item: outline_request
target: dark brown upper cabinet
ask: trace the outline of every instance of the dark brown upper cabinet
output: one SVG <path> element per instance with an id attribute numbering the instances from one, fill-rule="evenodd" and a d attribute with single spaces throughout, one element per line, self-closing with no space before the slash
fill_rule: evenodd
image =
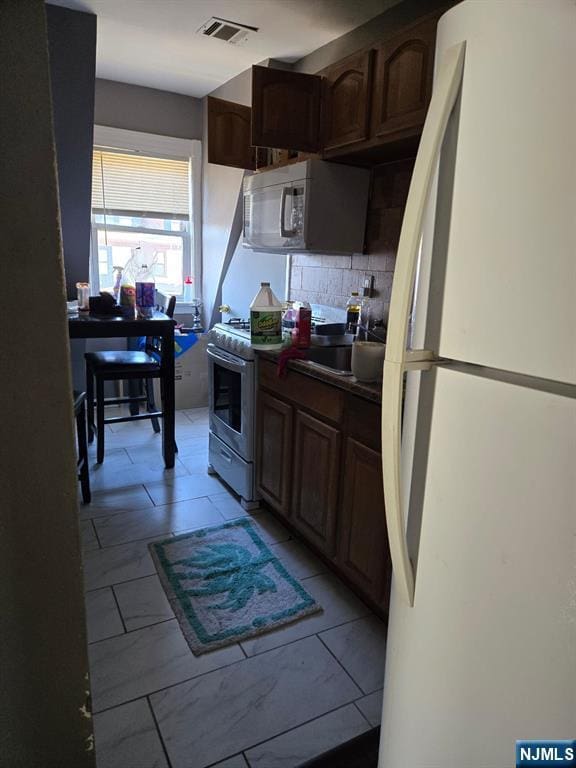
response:
<path id="1" fill-rule="evenodd" d="M 252 142 L 254 146 L 296 150 L 307 152 L 317 152 L 320 147 L 320 123 L 321 77 L 279 69 L 255 66 L 252 69 Z"/>
<path id="2" fill-rule="evenodd" d="M 379 45 L 364 49 L 332 65 L 315 75 L 259 66 L 252 67 L 252 108 L 212 98 L 208 98 L 208 161 L 253 170 L 267 165 L 265 148 L 307 153 L 321 153 L 324 158 L 362 166 L 371 166 L 415 156 L 431 95 L 437 18 L 436 13 L 382 41 Z M 256 163 L 255 148 L 261 153 Z"/>
<path id="3" fill-rule="evenodd" d="M 325 152 L 367 140 L 370 132 L 370 117 L 373 50 L 366 50 L 352 55 L 322 71 L 323 78 L 322 111 L 323 135 L 323 148 Z"/>
<path id="4" fill-rule="evenodd" d="M 437 19 L 431 19 L 399 33 L 379 47 L 377 51 L 374 82 L 375 82 L 372 113 L 372 136 L 389 139 L 412 133 L 422 128 L 431 94 L 432 86 L 435 40 Z"/>
<path id="5" fill-rule="evenodd" d="M 208 97 L 207 101 L 208 115 L 208 162 L 228 166 L 252 170 L 256 169 L 255 151 L 251 144 L 250 134 L 251 130 L 251 108 L 244 105 L 219 99 L 214 97 Z"/>

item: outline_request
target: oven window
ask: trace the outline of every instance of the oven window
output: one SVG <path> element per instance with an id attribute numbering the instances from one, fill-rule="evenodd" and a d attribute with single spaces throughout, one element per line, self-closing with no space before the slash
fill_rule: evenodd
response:
<path id="1" fill-rule="evenodd" d="M 242 423 L 241 392 L 241 373 L 229 370 L 219 365 L 215 362 L 213 367 L 214 369 L 214 409 L 215 415 L 236 432 L 241 433 Z"/>

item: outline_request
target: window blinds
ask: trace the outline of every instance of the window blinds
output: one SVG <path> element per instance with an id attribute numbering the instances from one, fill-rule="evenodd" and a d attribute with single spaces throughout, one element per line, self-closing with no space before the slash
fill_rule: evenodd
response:
<path id="1" fill-rule="evenodd" d="M 172 217 L 189 217 L 189 164 L 188 160 L 169 159 L 145 156 L 138 154 L 124 154 L 102 150 L 95 148 L 93 152 L 92 185 L 92 208 L 98 211 L 119 211 L 142 214 L 161 214 Z"/>

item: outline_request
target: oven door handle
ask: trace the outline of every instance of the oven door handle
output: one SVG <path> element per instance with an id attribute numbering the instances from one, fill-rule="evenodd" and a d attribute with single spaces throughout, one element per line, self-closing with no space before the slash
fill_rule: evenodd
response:
<path id="1" fill-rule="evenodd" d="M 223 350 L 218 349 L 209 345 L 207 348 L 207 355 L 215 362 L 229 370 L 239 372 L 246 370 L 249 363 L 250 362 L 230 354 Z"/>

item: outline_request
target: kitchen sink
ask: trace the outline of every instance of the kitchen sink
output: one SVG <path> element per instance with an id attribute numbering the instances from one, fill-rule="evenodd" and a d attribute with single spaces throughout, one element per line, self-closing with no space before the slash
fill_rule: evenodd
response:
<path id="1" fill-rule="evenodd" d="M 306 351 L 306 359 L 313 365 L 330 370 L 332 373 L 343 376 L 348 376 L 352 375 L 351 368 L 352 345 L 338 346 L 312 347 Z"/>

